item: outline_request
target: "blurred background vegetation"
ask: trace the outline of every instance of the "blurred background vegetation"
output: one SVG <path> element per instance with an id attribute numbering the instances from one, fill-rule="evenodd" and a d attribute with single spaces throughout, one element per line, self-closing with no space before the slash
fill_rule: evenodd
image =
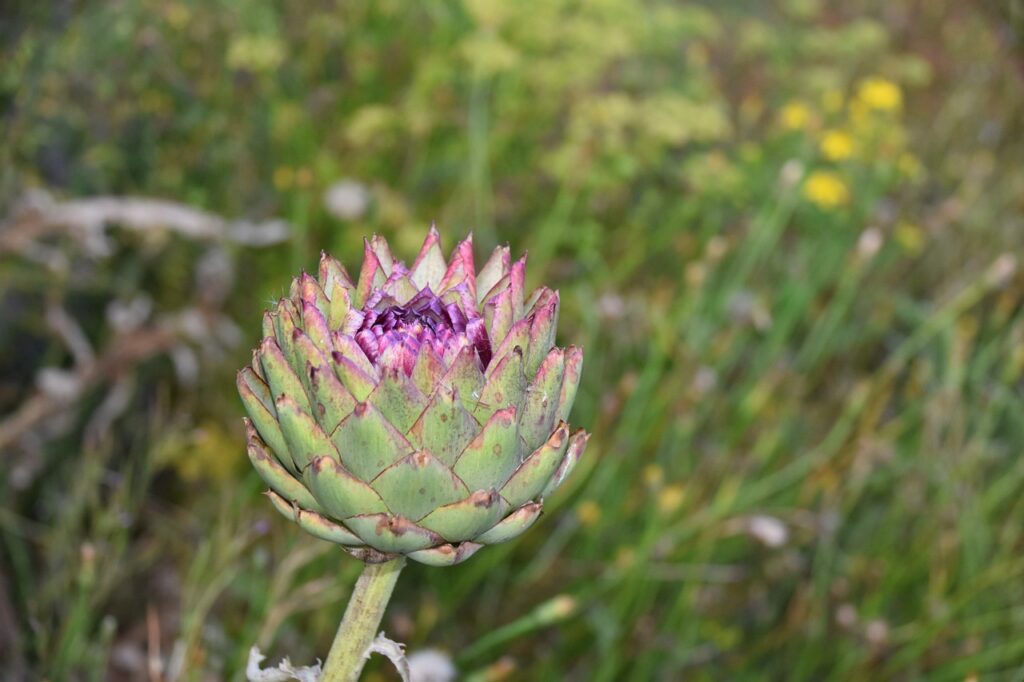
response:
<path id="1" fill-rule="evenodd" d="M 326 248 L 355 268 L 364 234 L 383 233 L 409 258 L 434 220 L 450 246 L 472 229 L 480 257 L 498 242 L 530 253 L 529 279 L 562 289 L 561 341 L 584 345 L 588 363 L 573 420 L 595 432 L 585 461 L 531 533 L 449 570 L 409 566 L 384 621 L 388 634 L 416 649 L 448 651 L 467 680 L 1024 679 L 1024 252 L 1024 3 L 941 0 L 591 1 L 262 2 L 257 0 L 9 0 L 0 6 L 0 409 L 0 680 L 239 680 L 250 644 L 306 664 L 325 654 L 359 566 L 334 547 L 303 535 L 272 512 L 246 459 L 234 376 L 258 338 L 260 311 Z M 377 661 L 368 678 L 395 679 Z"/>

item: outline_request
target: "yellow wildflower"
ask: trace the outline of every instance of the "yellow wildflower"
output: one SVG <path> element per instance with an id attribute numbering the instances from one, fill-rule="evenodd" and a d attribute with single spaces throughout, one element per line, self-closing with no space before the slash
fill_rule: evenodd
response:
<path id="1" fill-rule="evenodd" d="M 918 226 L 907 221 L 901 221 L 894 227 L 894 235 L 896 240 L 904 250 L 912 254 L 917 254 L 923 249 L 925 238 L 924 231 Z"/>
<path id="2" fill-rule="evenodd" d="M 851 135 L 844 131 L 840 130 L 830 130 L 825 132 L 820 143 L 820 149 L 825 158 L 831 161 L 841 161 L 849 158 L 853 155 L 855 144 Z"/>
<path id="3" fill-rule="evenodd" d="M 578 505 L 577 512 L 577 516 L 581 524 L 587 526 L 591 526 L 595 524 L 600 520 L 601 514 L 601 510 L 598 504 L 591 500 L 585 500 Z"/>
<path id="4" fill-rule="evenodd" d="M 797 101 L 793 101 L 786 104 L 779 113 L 779 120 L 783 128 L 790 130 L 796 130 L 806 128 L 811 120 L 811 110 L 804 103 Z"/>
<path id="5" fill-rule="evenodd" d="M 664 477 L 664 472 L 661 466 L 654 464 L 647 464 L 642 471 L 642 475 L 645 483 L 648 487 L 657 488 L 662 484 Z"/>
<path id="6" fill-rule="evenodd" d="M 902 106 L 902 91 L 896 83 L 877 76 L 864 79 L 860 82 L 858 92 L 858 99 L 871 109 L 882 111 L 892 111 L 899 110 Z"/>
<path id="7" fill-rule="evenodd" d="M 665 516 L 670 515 L 680 508 L 686 497 L 684 488 L 678 484 L 672 484 L 663 489 L 657 497 L 657 505 L 660 513 Z"/>
<path id="8" fill-rule="evenodd" d="M 837 208 L 849 202 L 850 194 L 847 185 L 839 175 L 830 171 L 813 171 L 805 182 L 803 189 L 804 196 L 811 202 L 825 209 Z"/>

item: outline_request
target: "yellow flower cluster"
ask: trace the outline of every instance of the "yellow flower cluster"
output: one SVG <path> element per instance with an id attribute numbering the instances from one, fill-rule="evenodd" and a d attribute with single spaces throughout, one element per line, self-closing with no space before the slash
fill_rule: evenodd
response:
<path id="1" fill-rule="evenodd" d="M 896 112 L 902 109 L 903 95 L 900 86 L 892 81 L 879 76 L 873 76 L 862 79 L 858 84 L 856 94 L 850 105 L 851 116 L 858 119 L 864 119 L 872 112 Z M 785 130 L 806 130 L 814 126 L 817 120 L 816 113 L 804 100 L 792 100 L 784 105 L 778 115 L 778 123 Z M 828 91 L 823 95 L 821 103 L 826 113 L 837 113 L 842 107 L 843 97 L 841 91 L 833 89 Z"/>
<path id="2" fill-rule="evenodd" d="M 802 132 L 816 145 L 821 160 L 829 164 L 841 164 L 854 160 L 872 165 L 892 163 L 905 179 L 918 180 L 923 173 L 920 163 L 907 149 L 903 128 L 893 116 L 898 116 L 903 107 L 903 91 L 897 83 L 878 75 L 872 75 L 858 81 L 849 99 L 837 88 L 827 90 L 816 100 L 796 99 L 788 101 L 778 112 L 776 122 L 781 131 Z M 834 210 L 850 204 L 853 191 L 847 178 L 837 170 L 821 169 L 810 173 L 803 182 L 802 193 L 807 201 L 825 210 Z"/>

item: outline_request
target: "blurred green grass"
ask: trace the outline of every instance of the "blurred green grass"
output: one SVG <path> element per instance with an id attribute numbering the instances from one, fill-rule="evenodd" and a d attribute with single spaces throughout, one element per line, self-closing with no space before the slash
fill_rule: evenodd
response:
<path id="1" fill-rule="evenodd" d="M 273 516 L 245 459 L 233 374 L 258 336 L 260 310 L 325 248 L 354 266 L 363 236 L 380 231 L 410 257 L 429 222 L 436 220 L 449 246 L 473 229 L 480 255 L 499 241 L 530 252 L 529 279 L 562 290 L 561 340 L 585 346 L 588 362 L 573 419 L 595 433 L 586 460 L 531 533 L 449 570 L 409 567 L 384 625 L 413 651 L 430 646 L 450 651 L 464 674 L 487 680 L 866 679 L 1024 679 L 1024 393 L 1024 348 L 1022 72 L 1019 7 L 1013 3 L 776 1 L 772 2 L 368 2 L 288 4 L 125 0 L 76 4 L 12 3 L 0 63 L 0 202 L 10 210 L 33 187 L 67 198 L 109 194 L 165 197 L 230 217 L 288 219 L 293 238 L 267 250 L 230 242 L 211 249 L 179 236 L 112 231 L 113 252 L 99 257 L 65 236 L 42 242 L 72 264 L 57 278 L 34 249 L 0 249 L 0 425 L 22 412 L 46 368 L 69 368 L 73 356 L 43 310 L 65 308 L 99 350 L 114 344 L 109 304 L 144 294 L 157 312 L 212 307 L 200 264 L 212 252 L 231 289 L 216 302 L 244 340 L 214 352 L 196 352 L 199 374 L 185 382 L 181 358 L 168 350 L 125 365 L 3 448 L 0 649 L 14 679 L 238 679 L 250 644 L 303 663 L 324 654 L 359 566 Z M 322 196 L 345 178 L 369 201 L 330 210 Z"/>

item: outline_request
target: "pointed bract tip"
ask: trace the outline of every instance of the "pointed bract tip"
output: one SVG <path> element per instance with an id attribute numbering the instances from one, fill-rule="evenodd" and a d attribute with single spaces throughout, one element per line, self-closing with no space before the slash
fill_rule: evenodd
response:
<path id="1" fill-rule="evenodd" d="M 316 455 L 311 459 L 306 468 L 310 469 L 315 473 L 319 473 L 329 468 L 333 469 L 337 468 L 337 463 L 335 459 L 328 455 Z"/>
<path id="2" fill-rule="evenodd" d="M 473 236 L 470 232 L 465 238 L 458 242 L 454 250 L 452 259 L 453 261 L 459 258 L 470 261 L 467 265 L 473 265 Z"/>
<path id="3" fill-rule="evenodd" d="M 572 438 L 575 442 L 579 442 L 581 446 L 586 444 L 589 440 L 591 438 L 592 434 L 588 432 L 582 427 L 572 433 Z"/>
<path id="4" fill-rule="evenodd" d="M 569 436 L 569 425 L 564 421 L 560 421 L 557 427 L 548 439 L 548 445 L 554 448 L 559 448 Z"/>
<path id="5" fill-rule="evenodd" d="M 434 223 L 432 223 L 424 240 L 421 251 L 425 251 L 434 244 L 440 242 L 440 234 Z"/>

